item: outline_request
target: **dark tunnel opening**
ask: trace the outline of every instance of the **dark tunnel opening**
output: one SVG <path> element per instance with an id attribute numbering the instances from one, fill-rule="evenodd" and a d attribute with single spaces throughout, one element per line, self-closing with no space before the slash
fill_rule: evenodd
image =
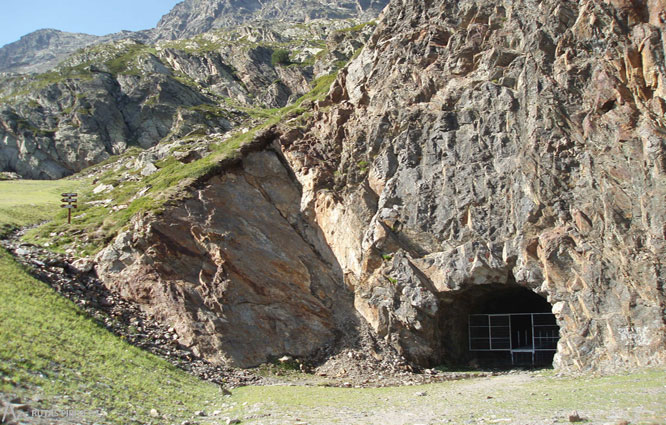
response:
<path id="1" fill-rule="evenodd" d="M 448 365 L 482 368 L 551 367 L 559 338 L 559 328 L 551 306 L 546 299 L 529 289 L 516 284 L 509 283 L 476 285 L 461 291 L 445 295 L 441 300 L 442 312 L 440 320 L 442 362 Z"/>

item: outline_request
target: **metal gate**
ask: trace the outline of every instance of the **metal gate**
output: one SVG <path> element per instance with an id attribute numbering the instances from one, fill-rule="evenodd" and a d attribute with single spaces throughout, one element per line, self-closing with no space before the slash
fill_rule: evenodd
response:
<path id="1" fill-rule="evenodd" d="M 556 351 L 559 338 L 559 329 L 555 317 L 552 313 L 517 313 L 513 314 L 475 314 L 469 316 L 469 352 L 508 352 L 510 356 L 512 365 L 523 364 L 543 364 L 545 359 L 552 358 Z"/>

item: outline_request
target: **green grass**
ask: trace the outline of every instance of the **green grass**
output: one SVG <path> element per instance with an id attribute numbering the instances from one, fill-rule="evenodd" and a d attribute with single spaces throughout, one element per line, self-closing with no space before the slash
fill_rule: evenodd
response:
<path id="1" fill-rule="evenodd" d="M 135 75 L 140 75 L 140 71 L 137 67 L 137 59 L 143 55 L 156 54 L 156 50 L 151 46 L 136 43 L 128 46 L 122 51 L 118 52 L 117 56 L 107 61 L 106 64 L 112 74 L 116 75 L 120 74 Z"/>
<path id="2" fill-rule="evenodd" d="M 109 413 L 109 423 L 129 423 L 128 418 L 135 417 L 139 423 L 144 423 L 152 407 L 170 415 L 183 415 L 175 409 L 184 407 L 186 416 L 202 407 L 203 402 L 219 396 L 218 389 L 178 370 L 166 362 L 124 342 L 95 323 L 71 302 L 60 297 L 44 284 L 30 277 L 11 257 L 4 249 L 0 249 L 0 319 L 2 329 L 0 336 L 0 392 L 32 397 L 38 391 L 47 402 L 39 408 L 65 407 L 83 409 L 102 409 Z M 66 406 L 58 406 L 57 396 L 69 395 Z M 173 400 L 178 400 L 184 404 L 177 406 Z"/>
<path id="3" fill-rule="evenodd" d="M 164 47 L 183 51 L 187 53 L 196 54 L 204 54 L 210 52 L 219 50 L 226 46 L 230 46 L 234 44 L 229 38 L 229 34 L 224 30 L 219 30 L 216 32 L 207 35 L 209 36 L 199 35 L 190 39 L 169 41 L 164 43 Z M 217 39 L 214 41 L 208 37 L 213 34 L 217 35 Z"/>
<path id="4" fill-rule="evenodd" d="M 45 284 L 31 277 L 4 249 L 0 249 L 0 382 L 0 392 L 18 395 L 26 400 L 39 393 L 44 401 L 34 407 L 45 408 L 102 409 L 109 413 L 104 423 L 145 423 L 151 408 L 173 417 L 189 417 L 219 396 L 218 387 L 203 382 L 177 369 L 157 357 L 131 346 L 99 326 L 74 304 L 58 295 Z M 0 225 L 5 227 L 28 225 L 50 217 L 59 208 L 61 192 L 78 192 L 86 182 L 65 180 L 55 181 L 22 181 L 0 181 Z M 59 398 L 66 395 L 68 399 Z"/>
<path id="5" fill-rule="evenodd" d="M 32 91 L 45 87 L 49 85 L 58 83 L 65 80 L 70 79 L 88 80 L 92 79 L 92 75 L 88 69 L 90 64 L 86 63 L 70 67 L 62 67 L 58 69 L 40 74 L 35 75 L 34 82 L 31 87 Z"/>
<path id="6" fill-rule="evenodd" d="M 341 29 L 336 32 L 342 33 L 347 32 L 357 32 L 361 31 L 367 27 L 370 26 L 375 27 L 378 23 L 374 20 L 366 22 L 362 23 L 361 23 L 357 25 Z"/>
<path id="7" fill-rule="evenodd" d="M 60 206 L 61 193 L 68 192 L 78 192 L 85 183 L 80 181 L 72 180 L 46 181 L 38 181 L 22 180 L 20 181 L 0 181 L 0 237 L 13 228 L 24 226 L 53 218 L 54 216 L 64 214 Z"/>
<path id="8" fill-rule="evenodd" d="M 290 51 L 284 48 L 280 48 L 273 51 L 271 59 L 271 63 L 274 67 L 279 65 L 284 66 L 291 64 L 290 55 Z"/>
<path id="9" fill-rule="evenodd" d="M 96 184 L 87 186 L 81 190 L 80 205 L 75 214 L 71 226 L 66 223 L 67 214 L 63 212 L 55 216 L 53 220 L 28 233 L 26 239 L 41 246 L 48 242 L 54 251 L 63 251 L 71 248 L 77 251 L 79 255 L 91 255 L 97 252 L 128 224 L 131 218 L 138 214 L 159 213 L 165 202 L 181 195 L 184 188 L 198 179 L 213 172 L 218 168 L 221 161 L 238 154 L 239 147 L 253 138 L 255 131 L 243 134 L 239 134 L 220 145 L 212 146 L 213 153 L 203 159 L 187 164 L 181 163 L 172 157 L 158 163 L 159 170 L 154 174 L 137 181 L 122 181 L 115 171 L 106 172 L 99 177 Z M 92 191 L 98 184 L 110 184 L 114 186 L 113 190 L 94 195 Z M 107 199 L 112 201 L 106 205 L 96 205 L 90 203 Z M 51 233 L 64 234 L 54 242 Z M 141 198 L 136 195 L 147 187 L 148 191 Z M 129 158 L 136 153 L 130 152 L 121 158 Z M 114 212 L 113 207 L 124 207 Z M 120 173 L 129 171 L 123 168 Z M 72 234 L 81 236 L 67 236 Z"/>

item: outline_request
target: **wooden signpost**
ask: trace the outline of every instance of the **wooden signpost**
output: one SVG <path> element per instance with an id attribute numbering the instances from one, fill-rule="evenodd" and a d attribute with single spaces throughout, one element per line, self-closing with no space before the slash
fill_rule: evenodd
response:
<path id="1" fill-rule="evenodd" d="M 78 194 L 76 193 L 62 193 L 61 196 L 63 197 L 61 201 L 63 202 L 62 208 L 66 208 L 68 211 L 68 224 L 71 224 L 71 212 L 73 208 L 78 208 L 77 202 L 77 198 Z"/>

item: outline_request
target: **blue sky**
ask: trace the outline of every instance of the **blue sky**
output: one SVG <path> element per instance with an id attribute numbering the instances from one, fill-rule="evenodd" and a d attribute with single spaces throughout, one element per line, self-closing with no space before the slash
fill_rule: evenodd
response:
<path id="1" fill-rule="evenodd" d="M 38 29 L 51 28 L 71 32 L 79 32 L 98 35 L 103 35 L 123 30 L 135 30 L 146 29 L 154 27 L 161 17 L 181 0 L 0 0 L 0 46 L 16 41 L 22 36 Z"/>

